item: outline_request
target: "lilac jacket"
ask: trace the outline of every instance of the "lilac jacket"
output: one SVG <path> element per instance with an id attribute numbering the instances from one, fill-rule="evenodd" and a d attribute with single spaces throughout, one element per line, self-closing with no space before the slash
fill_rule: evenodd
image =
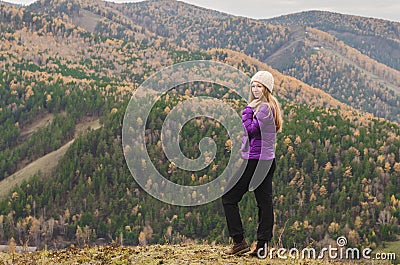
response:
<path id="1" fill-rule="evenodd" d="M 269 160 L 275 158 L 275 144 L 276 132 L 275 121 L 273 113 L 270 107 L 266 104 L 262 104 L 257 114 L 253 118 L 254 112 L 250 106 L 246 106 L 242 112 L 242 122 L 245 132 L 245 133 L 242 139 L 242 147 L 241 145 L 242 158 L 246 159 L 250 159 Z"/>

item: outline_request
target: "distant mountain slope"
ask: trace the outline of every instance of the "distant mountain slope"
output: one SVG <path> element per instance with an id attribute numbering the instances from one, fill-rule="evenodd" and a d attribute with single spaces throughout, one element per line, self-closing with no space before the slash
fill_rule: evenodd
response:
<path id="1" fill-rule="evenodd" d="M 10 6 L 20 7 L 23 5 L 11 3 L 6 1 L 0 1 L 0 4 L 2 4 Z"/>
<path id="2" fill-rule="evenodd" d="M 35 12 L 47 13 L 68 18 L 73 21 L 80 20 L 91 12 L 90 24 L 97 22 L 94 32 L 103 35 L 125 40 L 130 39 L 141 33 L 147 33 L 147 42 L 156 36 L 161 37 L 158 42 L 164 46 L 171 45 L 193 50 L 213 48 L 226 48 L 238 51 L 242 51 L 251 56 L 258 54 L 258 58 L 265 59 L 287 41 L 287 31 L 284 27 L 269 25 L 246 18 L 232 16 L 211 10 L 198 7 L 174 0 L 160 1 L 145 1 L 137 3 L 119 4 L 97 1 L 84 1 L 74 2 L 70 0 L 64 0 L 58 1 L 57 9 L 51 7 L 57 2 L 53 0 L 46 0 L 34 4 L 28 8 Z"/>
<path id="3" fill-rule="evenodd" d="M 144 28 L 135 24 L 114 8 L 109 6 L 111 3 L 97 0 L 91 1 L 79 0 L 81 1 L 67 0 L 45 0 L 43 1 L 37 1 L 27 7 L 27 11 L 35 13 L 49 15 L 54 18 L 58 18 L 67 23 L 72 23 L 92 33 L 98 33 L 103 36 L 124 38 L 136 42 L 143 41 L 145 38 L 145 44 L 152 44 L 154 40 L 159 38 Z"/>
<path id="4" fill-rule="evenodd" d="M 246 71 L 245 67 L 249 67 L 248 71 L 254 73 L 259 69 L 264 69 L 269 71 L 274 75 L 275 87 L 275 94 L 286 101 L 294 102 L 297 104 L 304 104 L 316 106 L 322 106 L 330 108 L 337 108 L 342 110 L 343 116 L 347 111 L 351 112 L 356 110 L 336 99 L 329 94 L 320 89 L 312 87 L 290 76 L 286 76 L 269 66 L 259 60 L 243 54 L 243 53 L 238 52 L 227 49 L 213 49 L 208 51 L 211 56 L 217 60 L 225 62 L 230 65 L 234 66 L 241 70 Z"/>
<path id="5" fill-rule="evenodd" d="M 335 39 L 328 33 L 320 31 L 333 39 L 328 45 L 332 52 L 320 53 L 319 57 L 310 55 L 319 53 L 315 50 L 327 43 L 320 38 L 307 39 L 306 27 L 299 24 L 293 27 L 283 24 L 274 26 L 267 22 L 233 16 L 172 0 L 166 1 L 145 1 L 137 3 L 121 4 L 81 1 L 76 8 L 77 12 L 56 11 L 68 16 L 72 21 L 80 21 L 84 18 L 90 16 L 92 23 L 99 21 L 94 27 L 94 32 L 123 40 L 131 39 L 138 32 L 145 32 L 144 43 L 156 43 L 163 46 L 178 47 L 194 51 L 200 49 L 225 48 L 241 52 L 267 63 L 286 74 L 293 76 L 314 87 L 320 88 L 331 94 L 337 99 L 354 107 L 381 117 L 400 122 L 400 107 L 399 86 L 400 72 L 370 58 L 344 43 L 338 44 L 339 39 Z M 383 29 L 395 42 L 397 36 L 395 23 L 378 20 L 378 22 L 361 24 L 357 27 L 351 28 L 354 34 L 374 34 L 380 38 L 385 35 L 380 33 Z M 44 13 L 51 2 L 47 0 L 34 8 Z M 379 50 L 383 55 L 390 59 L 399 49 L 392 50 Z M 363 18 L 345 16 L 348 22 L 370 20 Z M 332 16 L 332 22 L 337 24 L 341 16 L 337 17 L 333 14 L 327 13 L 328 19 Z M 328 64 L 333 61 L 338 68 Z M 93 15 L 100 16 L 93 20 Z M 367 62 L 362 65 L 358 62 Z M 366 28 L 361 30 L 364 24 Z"/>
<path id="6" fill-rule="evenodd" d="M 325 20 L 324 28 L 328 28 L 334 24 L 336 28 L 342 26 L 360 34 L 374 34 L 380 37 L 381 31 L 390 32 L 391 37 L 396 38 L 395 30 L 399 23 L 379 20 L 372 20 L 365 18 L 355 17 L 326 12 L 306 12 L 282 17 L 265 22 L 281 23 L 286 26 L 293 24 L 290 28 L 291 46 L 283 47 L 267 59 L 267 62 L 287 75 L 293 76 L 312 86 L 320 88 L 342 101 L 352 106 L 385 118 L 400 121 L 400 71 L 378 62 L 356 49 L 349 46 L 339 38 L 317 28 L 302 26 L 303 22 L 307 25 L 308 19 L 313 18 L 317 26 Z M 393 51 L 380 48 L 380 52 L 391 58 L 392 54 L 400 53 L 400 46 Z M 357 24 L 353 21 L 364 21 L 367 26 L 364 31 L 358 30 Z M 312 14 L 318 14 L 323 17 L 314 18 Z M 339 22 L 342 17 L 344 22 Z M 394 40 L 400 43 L 399 39 Z M 375 27 L 379 30 L 374 31 Z"/>
<path id="7" fill-rule="evenodd" d="M 265 20 L 264 21 L 275 25 L 290 26 L 296 26 L 300 25 L 319 29 L 328 33 L 336 37 L 340 40 L 358 50 L 364 54 L 390 67 L 400 70 L 400 23 L 379 19 L 348 15 L 323 11 L 308 11 L 299 13 L 287 15 Z"/>
<path id="8" fill-rule="evenodd" d="M 387 119 L 400 121 L 400 72 L 376 61 L 363 54 L 357 50 L 346 45 L 341 41 L 327 33 L 313 28 L 302 28 L 297 26 L 292 28 L 300 38 L 292 42 L 294 48 L 292 49 L 285 47 L 266 60 L 267 62 L 283 73 L 287 75 L 293 76 L 314 87 L 320 88 L 333 96 L 337 99 L 351 106 Z"/>

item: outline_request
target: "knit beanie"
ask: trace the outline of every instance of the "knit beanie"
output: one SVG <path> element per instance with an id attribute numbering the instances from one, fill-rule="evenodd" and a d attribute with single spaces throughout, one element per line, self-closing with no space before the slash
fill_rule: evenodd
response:
<path id="1" fill-rule="evenodd" d="M 258 71 L 251 79 L 251 83 L 254 81 L 258 82 L 264 85 L 268 90 L 271 94 L 273 92 L 274 80 L 273 76 L 270 72 L 266 71 Z"/>

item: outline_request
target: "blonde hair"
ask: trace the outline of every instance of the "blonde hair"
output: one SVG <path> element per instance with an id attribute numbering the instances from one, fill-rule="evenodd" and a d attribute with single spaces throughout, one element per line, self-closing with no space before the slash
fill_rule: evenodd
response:
<path id="1" fill-rule="evenodd" d="M 280 108 L 280 105 L 278 101 L 268 90 L 263 84 L 262 86 L 262 91 L 264 96 L 260 99 L 260 104 L 259 104 L 255 107 L 254 116 L 258 112 L 260 107 L 263 103 L 268 105 L 272 110 L 274 117 L 275 122 L 276 132 L 281 132 L 282 130 L 283 119 L 282 118 L 282 112 Z M 250 90 L 249 102 L 251 102 L 255 99 L 251 89 Z"/>

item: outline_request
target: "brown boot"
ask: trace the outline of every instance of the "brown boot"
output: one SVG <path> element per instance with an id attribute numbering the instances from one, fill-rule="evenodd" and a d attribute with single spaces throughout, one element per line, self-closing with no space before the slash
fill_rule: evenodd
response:
<path id="1" fill-rule="evenodd" d="M 250 248 L 245 240 L 244 238 L 241 243 L 234 243 L 232 247 L 225 251 L 223 252 L 227 255 L 240 255 L 245 253 L 251 250 L 250 249 Z"/>
<path id="2" fill-rule="evenodd" d="M 268 247 L 268 243 L 264 243 L 264 245 L 259 243 L 258 243 L 256 247 L 249 255 L 255 257 L 257 257 L 263 259 L 267 257 L 269 248 Z"/>

